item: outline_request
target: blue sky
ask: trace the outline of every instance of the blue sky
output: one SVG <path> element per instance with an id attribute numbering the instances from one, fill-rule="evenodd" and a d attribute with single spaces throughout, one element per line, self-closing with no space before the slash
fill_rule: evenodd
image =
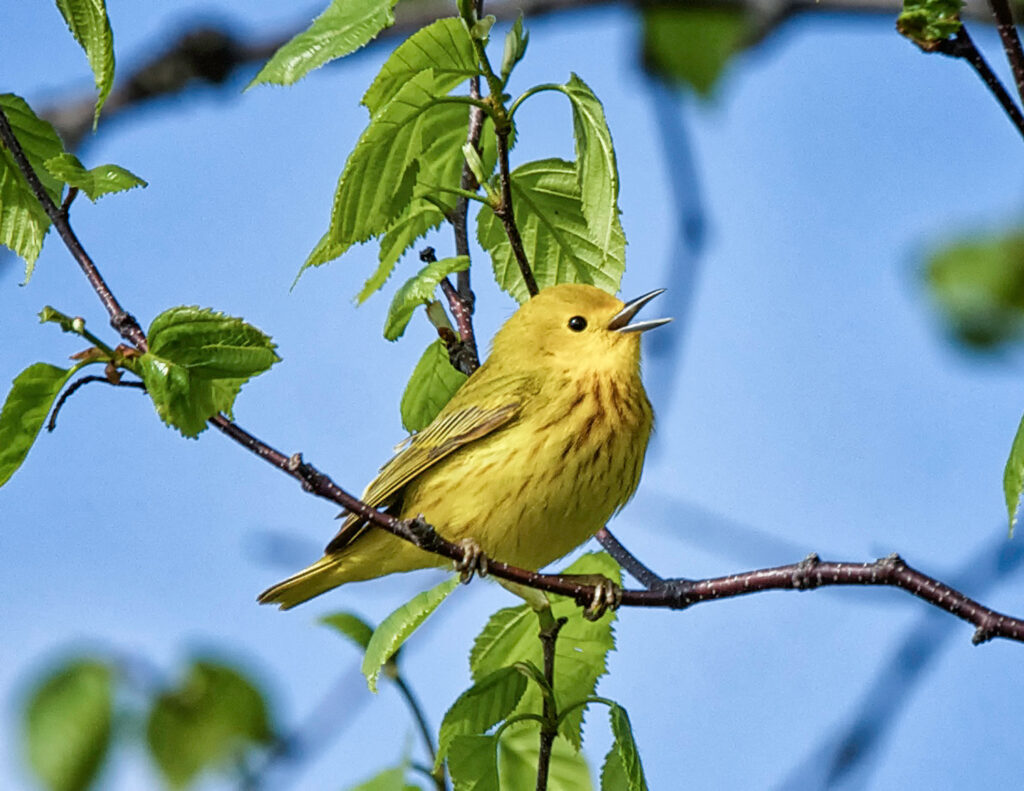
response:
<path id="1" fill-rule="evenodd" d="M 803 16 L 733 64 L 712 103 L 651 91 L 635 63 L 639 29 L 630 13 L 604 10 L 530 22 L 531 42 L 512 89 L 580 74 L 604 102 L 618 152 L 628 261 L 623 296 L 681 282 L 672 181 L 686 172 L 683 153 L 664 150 L 652 107 L 660 100 L 691 143 L 706 237 L 692 294 L 676 287 L 658 309 L 690 312 L 687 323 L 668 327 L 674 351 L 646 360 L 659 430 L 640 491 L 612 529 L 662 573 L 695 577 L 794 561 L 813 549 L 829 559 L 867 560 L 896 550 L 921 569 L 946 578 L 1005 534 L 1001 471 L 1024 401 L 1017 363 L 969 357 L 947 342 L 919 284 L 921 252 L 958 232 L 1002 228 L 1020 219 L 1020 139 L 966 64 L 920 54 L 882 17 Z M 335 529 L 333 510 L 218 435 L 187 442 L 159 423 L 143 396 L 94 386 L 79 393 L 0 495 L 0 786 L 31 787 L 19 757 L 17 718 L 25 687 L 44 664 L 72 649 L 94 646 L 145 656 L 170 673 L 190 652 L 208 649 L 239 660 L 268 684 L 280 719 L 293 723 L 314 707 L 338 676 L 355 673 L 355 654 L 314 620 L 342 607 L 376 619 L 436 580 L 429 572 L 351 586 L 287 614 L 254 605 L 256 593 L 314 555 Z M 81 153 L 87 165 L 116 161 L 150 181 L 148 189 L 75 205 L 74 225 L 122 302 L 143 321 L 176 304 L 200 304 L 243 316 L 275 337 L 284 362 L 246 387 L 235 410 L 240 423 L 284 451 L 299 450 L 349 488 L 359 491 L 402 435 L 397 399 L 431 329 L 419 320 L 397 345 L 380 337 L 387 295 L 356 309 L 350 300 L 376 261 L 373 247 L 358 249 L 287 290 L 299 265 L 325 226 L 334 182 L 366 118 L 357 100 L 387 53 L 385 46 L 316 73 L 292 89 L 261 88 L 241 96 L 245 80 L 148 108 L 106 130 Z M 619 648 L 599 689 L 629 709 L 652 788 L 778 787 L 852 716 L 910 630 L 935 616 L 903 593 L 836 589 L 808 594 L 776 593 L 705 605 L 684 613 L 623 611 L 617 625 Z M 968 626 L 939 615 L 933 629 L 948 638 L 904 701 L 864 787 L 952 789 L 1019 784 L 1020 646 L 1001 642 L 974 649 Z M 103 310 L 63 249 L 50 239 L 29 285 L 9 258 L 0 269 L 0 382 L 37 360 L 58 362 L 79 347 L 33 315 L 46 303 L 105 328 Z M 409 647 L 406 666 L 434 721 L 467 683 L 467 647 L 491 611 L 514 602 L 500 587 L 476 582 L 453 597 Z M 84 60 L 53 8 L 21 4 L 4 16 L 4 85 L 37 105 L 91 84 Z M 395 761 L 412 726 L 391 689 L 373 699 L 354 675 L 343 701 L 358 717 L 301 773 L 297 787 L 337 787 Z M 539 95 L 523 112 L 515 161 L 572 154 L 569 110 L 554 95 Z M 158 10 L 110 2 L 120 64 L 127 68 L 156 32 L 193 17 L 204 5 L 162 3 Z M 514 306 L 488 282 L 487 261 L 475 252 L 480 336 L 489 337 Z M 293 17 L 254 1 L 217 4 L 252 33 L 273 33 Z M 125 790 L 153 783 L 144 759 L 129 751 L 116 756 L 102 787 Z M 1024 613 L 1024 584 L 1019 575 L 974 591 L 995 608 Z M 275 566 L 264 559 L 267 534 L 289 535 L 303 556 Z M 608 742 L 601 716 L 586 728 L 590 754 L 598 760 Z M 995 34 L 980 29 L 974 37 L 998 61 Z M 439 250 L 451 249 L 448 234 L 433 239 Z"/>

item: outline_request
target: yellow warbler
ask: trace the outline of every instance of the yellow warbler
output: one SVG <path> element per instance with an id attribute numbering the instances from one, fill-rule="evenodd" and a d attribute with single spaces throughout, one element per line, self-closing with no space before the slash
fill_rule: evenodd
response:
<path id="1" fill-rule="evenodd" d="M 654 416 L 640 379 L 640 333 L 670 320 L 665 318 L 629 324 L 641 307 L 662 291 L 655 291 L 626 303 L 591 285 L 563 284 L 547 288 L 521 306 L 496 334 L 489 357 L 426 428 L 412 436 L 364 491 L 363 501 L 404 519 L 422 515 L 446 540 L 470 541 L 491 558 L 529 569 L 541 568 L 588 540 L 630 499 L 638 484 Z M 320 560 L 261 594 L 258 601 L 287 609 L 342 584 L 448 563 L 350 514 Z"/>

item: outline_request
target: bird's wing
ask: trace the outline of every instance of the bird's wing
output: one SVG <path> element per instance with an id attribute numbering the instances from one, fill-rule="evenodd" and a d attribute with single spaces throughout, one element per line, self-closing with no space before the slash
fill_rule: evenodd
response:
<path id="1" fill-rule="evenodd" d="M 453 402 L 430 425 L 407 440 L 405 446 L 381 468 L 380 473 L 368 486 L 361 499 L 367 504 L 375 508 L 391 503 L 403 487 L 418 475 L 458 449 L 475 440 L 487 435 L 510 422 L 519 414 L 523 402 L 521 397 L 513 397 L 507 402 L 495 407 L 482 407 L 470 404 L 460 407 Z M 327 553 L 336 552 L 352 543 L 366 528 L 366 522 L 356 514 L 349 514 L 339 531 L 326 548 Z"/>

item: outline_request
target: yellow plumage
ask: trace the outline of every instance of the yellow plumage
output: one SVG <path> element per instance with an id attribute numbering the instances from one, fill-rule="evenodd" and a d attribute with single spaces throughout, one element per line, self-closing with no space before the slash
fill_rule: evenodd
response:
<path id="1" fill-rule="evenodd" d="M 639 372 L 639 332 L 666 321 L 626 323 L 654 293 L 627 304 L 593 286 L 565 284 L 546 289 L 523 305 L 497 332 L 489 359 L 470 377 L 428 427 L 413 436 L 367 487 L 362 500 L 405 519 L 421 515 L 448 540 L 474 539 L 488 557 L 532 570 L 543 567 L 588 540 L 632 496 L 639 482 L 653 418 Z M 341 584 L 449 563 L 350 515 L 319 561 L 264 592 L 258 600 L 288 609 Z"/>

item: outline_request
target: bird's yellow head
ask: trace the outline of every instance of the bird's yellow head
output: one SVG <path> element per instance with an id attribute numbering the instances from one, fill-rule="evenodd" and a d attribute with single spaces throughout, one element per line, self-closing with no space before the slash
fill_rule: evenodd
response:
<path id="1" fill-rule="evenodd" d="M 597 287 L 580 284 L 559 284 L 545 289 L 522 305 L 497 333 L 493 341 L 492 358 L 517 363 L 516 367 L 553 367 L 568 371 L 617 372 L 636 371 L 639 364 L 639 336 L 644 331 L 666 323 L 671 319 L 660 319 L 629 323 L 641 307 L 663 291 L 658 290 L 625 303 Z"/>

